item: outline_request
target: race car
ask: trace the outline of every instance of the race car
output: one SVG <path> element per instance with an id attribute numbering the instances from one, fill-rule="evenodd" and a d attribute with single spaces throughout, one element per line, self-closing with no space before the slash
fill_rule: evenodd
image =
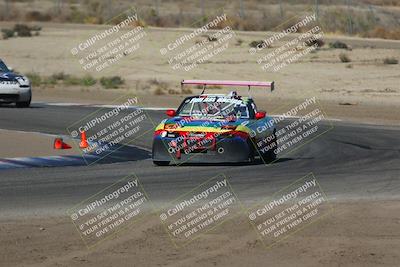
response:
<path id="1" fill-rule="evenodd" d="M 0 59 L 0 103 L 16 103 L 16 107 L 22 108 L 29 107 L 31 102 L 32 94 L 31 88 L 31 84 L 28 78 L 24 76 L 15 73 L 7 67 L 5 63 Z"/>
<path id="2" fill-rule="evenodd" d="M 154 133 L 152 151 L 152 158 L 155 165 L 162 166 L 168 165 L 172 162 L 178 164 L 186 162 L 203 163 L 227 163 L 250 162 L 259 157 L 266 162 L 275 161 L 277 145 L 275 133 L 276 129 L 273 118 L 266 116 L 266 112 L 258 110 L 254 101 L 250 96 L 244 97 L 238 95 L 235 90 L 227 94 L 205 94 L 206 85 L 229 86 L 247 86 L 250 92 L 250 86 L 267 87 L 274 90 L 274 82 L 226 81 L 200 80 L 183 80 L 181 85 L 203 85 L 203 91 L 200 95 L 192 96 L 185 98 L 177 110 L 167 110 L 165 114 L 171 117 L 162 121 L 156 128 Z"/>

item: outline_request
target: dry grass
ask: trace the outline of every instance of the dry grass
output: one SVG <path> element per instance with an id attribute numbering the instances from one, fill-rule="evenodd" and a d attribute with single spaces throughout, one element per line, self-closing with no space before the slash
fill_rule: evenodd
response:
<path id="1" fill-rule="evenodd" d="M 218 0 L 208 0 L 202 1 L 204 9 L 199 1 L 189 0 L 183 0 L 178 2 L 170 1 L 159 1 L 157 6 L 154 1 L 139 0 L 135 2 L 135 6 L 140 6 L 140 20 L 137 24 L 142 26 L 175 27 L 200 27 L 209 21 L 219 12 L 223 9 L 228 15 L 229 20 L 221 23 L 215 28 L 222 28 L 229 25 L 235 30 L 254 31 L 281 30 L 296 23 L 302 15 L 306 14 L 310 6 L 310 0 L 282 0 L 282 9 L 279 4 L 281 1 L 273 0 L 260 1 L 256 0 L 243 1 L 243 10 L 238 1 Z M 350 17 L 352 26 L 352 34 L 389 39 L 400 39 L 397 28 L 400 27 L 399 18 L 400 12 L 392 6 L 400 6 L 400 1 L 394 0 L 354 0 L 352 8 L 348 8 L 345 1 L 319 0 L 319 22 L 324 32 L 343 33 L 349 33 Z M 37 21 L 48 21 L 93 24 L 103 24 L 116 15 L 121 14 L 132 6 L 132 2 L 125 0 L 110 1 L 98 0 L 72 1 L 63 1 L 62 9 L 57 8 L 56 1 L 42 0 L 40 5 L 35 3 L 40 1 L 9 1 L 8 8 L 9 12 L 0 12 L 0 20 Z M 125 18 L 126 14 L 115 17 L 110 23 L 117 23 Z M 371 11 L 369 4 L 384 6 L 384 8 L 376 7 Z M 6 10 L 4 2 L 0 6 L 0 10 Z M 307 29 L 299 29 L 304 32 Z M 384 33 L 382 29 L 388 29 Z"/>
<path id="2" fill-rule="evenodd" d="M 189 88 L 182 88 L 181 93 L 184 94 L 193 94 L 193 91 Z"/>
<path id="3" fill-rule="evenodd" d="M 364 34 L 364 37 L 375 38 L 387 39 L 400 40 L 400 30 L 398 29 L 394 29 L 392 30 L 381 27 L 376 27 L 376 28 Z"/>
<path id="4" fill-rule="evenodd" d="M 165 95 L 164 89 L 163 91 L 161 88 L 156 88 L 153 93 L 155 94 L 153 95 Z"/>

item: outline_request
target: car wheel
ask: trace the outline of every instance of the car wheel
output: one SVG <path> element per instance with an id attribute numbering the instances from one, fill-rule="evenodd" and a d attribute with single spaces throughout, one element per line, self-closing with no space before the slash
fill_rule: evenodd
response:
<path id="1" fill-rule="evenodd" d="M 28 101 L 20 102 L 16 102 L 16 106 L 19 108 L 26 108 L 30 106 L 31 102 L 31 97 Z"/>
<path id="2" fill-rule="evenodd" d="M 249 162 L 253 162 L 255 161 L 256 149 L 254 143 L 256 141 L 252 141 L 249 139 L 248 138 L 247 142 L 249 149 Z"/>
<path id="3" fill-rule="evenodd" d="M 170 162 L 171 161 L 153 161 L 154 164 L 158 166 L 168 166 Z"/>

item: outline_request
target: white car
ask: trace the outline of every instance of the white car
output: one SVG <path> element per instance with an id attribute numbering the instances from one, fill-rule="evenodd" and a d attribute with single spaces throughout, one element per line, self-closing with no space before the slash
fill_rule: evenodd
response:
<path id="1" fill-rule="evenodd" d="M 15 73 L 7 67 L 5 63 L 0 59 L 0 103 L 16 103 L 16 106 L 21 108 L 30 106 L 32 96 L 31 85 L 29 79 L 25 76 L 20 75 Z"/>

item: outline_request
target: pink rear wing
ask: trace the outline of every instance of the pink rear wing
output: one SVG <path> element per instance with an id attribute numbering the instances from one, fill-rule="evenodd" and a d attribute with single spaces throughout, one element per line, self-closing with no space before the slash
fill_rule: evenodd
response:
<path id="1" fill-rule="evenodd" d="M 271 88 L 271 91 L 275 90 L 274 89 L 274 81 L 270 82 L 250 81 L 234 81 L 214 80 L 182 80 L 181 85 L 186 85 L 184 84 L 193 85 L 203 85 L 203 89 L 204 88 L 208 85 L 232 86 L 245 86 L 249 88 L 249 90 L 251 86 Z"/>

